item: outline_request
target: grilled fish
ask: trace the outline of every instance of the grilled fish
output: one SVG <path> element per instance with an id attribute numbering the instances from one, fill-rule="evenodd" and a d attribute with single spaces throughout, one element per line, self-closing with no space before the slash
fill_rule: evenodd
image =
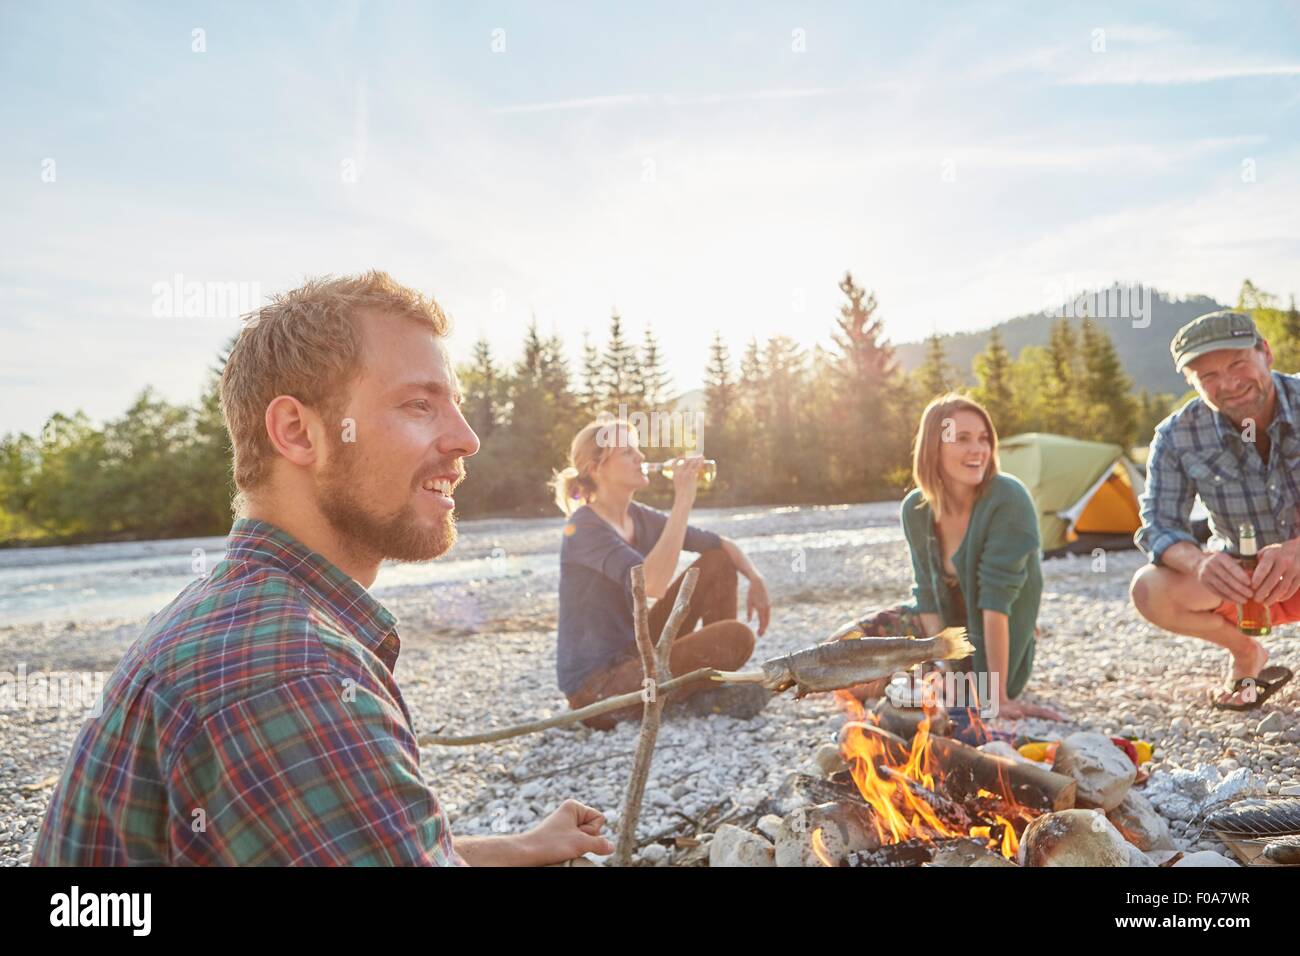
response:
<path id="1" fill-rule="evenodd" d="M 928 661 L 966 658 L 975 652 L 967 639 L 965 628 L 952 627 L 931 638 L 885 637 L 868 637 L 832 641 L 762 662 L 763 685 L 776 692 L 797 686 L 796 698 L 815 692 L 831 691 L 887 677 Z"/>
<path id="2" fill-rule="evenodd" d="M 1205 820 L 1205 825 L 1230 838 L 1241 839 L 1288 835 L 1300 833 L 1300 798 L 1282 798 L 1256 804 L 1235 805 L 1210 813 Z"/>

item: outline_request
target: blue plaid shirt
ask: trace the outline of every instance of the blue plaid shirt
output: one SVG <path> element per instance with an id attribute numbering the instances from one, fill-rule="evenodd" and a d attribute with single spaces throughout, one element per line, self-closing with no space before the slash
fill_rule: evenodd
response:
<path id="1" fill-rule="evenodd" d="M 1136 543 L 1157 564 L 1167 547 L 1181 541 L 1195 542 L 1188 519 L 1197 494 L 1210 514 L 1211 549 L 1238 552 L 1238 527 L 1247 522 L 1254 527 L 1259 547 L 1280 543 L 1300 533 L 1300 375 L 1273 374 L 1277 397 L 1276 413 L 1266 432 L 1270 441 L 1268 463 L 1264 463 L 1255 442 L 1243 440 L 1242 429 L 1197 397 L 1158 425 L 1150 448 L 1146 488 L 1141 500 L 1142 526 L 1135 536 Z"/>

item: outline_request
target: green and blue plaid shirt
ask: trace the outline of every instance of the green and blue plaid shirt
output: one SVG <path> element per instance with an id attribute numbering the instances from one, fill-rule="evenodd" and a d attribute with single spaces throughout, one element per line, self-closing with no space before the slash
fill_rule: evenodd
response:
<path id="1" fill-rule="evenodd" d="M 462 865 L 441 805 L 420 774 L 417 737 L 392 672 L 400 647 L 393 616 L 356 581 L 287 534 L 263 522 L 239 519 L 232 528 L 225 558 L 157 614 L 118 665 L 105 688 L 102 714 L 83 725 L 44 819 L 33 853 L 35 865 L 289 865 L 293 864 Z"/>
<path id="2" fill-rule="evenodd" d="M 1210 515 L 1211 547 L 1238 552 L 1238 527 L 1247 522 L 1254 527 L 1259 547 L 1280 543 L 1300 534 L 1300 376 L 1272 373 L 1277 399 L 1275 416 L 1266 431 L 1271 443 L 1267 464 L 1262 460 L 1255 442 L 1243 440 L 1242 429 L 1197 397 L 1157 426 L 1148 459 L 1146 488 L 1141 500 L 1142 526 L 1135 536 L 1136 542 L 1157 564 L 1167 547 L 1180 541 L 1196 542 L 1188 518 L 1198 494 Z"/>

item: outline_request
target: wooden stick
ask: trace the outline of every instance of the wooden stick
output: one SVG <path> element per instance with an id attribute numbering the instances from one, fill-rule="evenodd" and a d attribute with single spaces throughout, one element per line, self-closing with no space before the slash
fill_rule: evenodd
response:
<path id="1" fill-rule="evenodd" d="M 639 564 L 631 570 L 635 620 L 635 633 L 647 680 L 655 682 L 647 685 L 642 722 L 637 749 L 619 821 L 619 835 L 613 860 L 615 866 L 629 866 L 635 845 L 635 832 L 661 718 L 665 698 L 658 688 L 659 679 L 671 680 L 669 661 L 671 646 L 686 614 L 699 574 L 699 568 L 689 568 L 683 578 L 672 609 L 661 633 L 657 648 L 651 644 L 645 595 L 644 566 Z"/>
<path id="2" fill-rule="evenodd" d="M 1019 804 L 1041 810 L 1058 811 L 1075 807 L 1077 784 L 1072 778 L 1035 765 L 987 753 L 949 738 L 930 737 L 930 755 L 946 774 L 960 768 L 969 770 L 976 785 L 996 794 L 1010 796 Z"/>
<path id="3" fill-rule="evenodd" d="M 559 726 L 564 726 L 635 704 L 643 700 L 643 691 L 639 690 L 604 699 L 582 708 L 566 711 L 558 715 L 476 734 L 461 736 L 444 736 L 436 734 L 422 734 L 418 739 L 419 746 L 464 746 L 489 743 L 537 732 Z M 700 668 L 657 685 L 657 694 L 662 695 L 699 680 L 708 679 L 724 683 L 733 683 L 733 675 L 748 681 L 751 675 L 734 672 L 719 671 L 711 668 Z"/>

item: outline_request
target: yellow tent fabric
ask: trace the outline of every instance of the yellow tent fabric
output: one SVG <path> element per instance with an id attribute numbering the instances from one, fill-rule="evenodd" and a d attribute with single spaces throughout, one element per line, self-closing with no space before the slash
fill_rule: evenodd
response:
<path id="1" fill-rule="evenodd" d="M 999 459 L 1002 470 L 1019 478 L 1031 492 L 1038 510 L 1043 547 L 1048 552 L 1064 548 L 1083 534 L 1130 536 L 1140 527 L 1138 499 L 1143 487 L 1142 475 L 1118 445 L 1084 441 L 1046 433 L 1025 433 L 999 442 Z"/>

